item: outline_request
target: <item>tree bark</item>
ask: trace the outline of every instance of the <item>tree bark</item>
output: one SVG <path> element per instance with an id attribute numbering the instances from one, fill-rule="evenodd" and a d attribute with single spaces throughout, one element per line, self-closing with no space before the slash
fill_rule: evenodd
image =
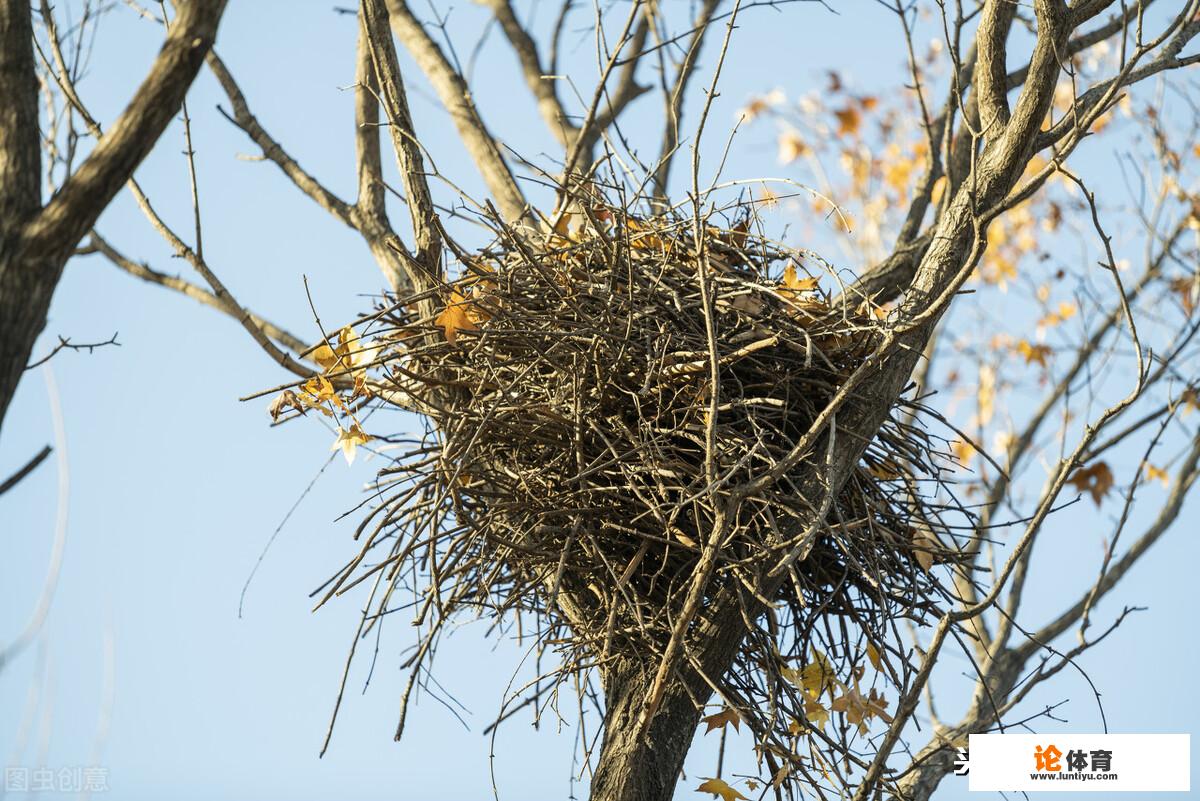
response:
<path id="1" fill-rule="evenodd" d="M 591 801 L 670 801 L 704 708 L 688 693 L 699 691 L 698 698 L 707 699 L 712 690 L 695 686 L 695 681 L 675 681 L 669 687 L 645 737 L 638 741 L 637 734 L 639 716 L 655 675 L 654 665 L 622 662 L 604 672 L 605 712 L 604 740 L 591 786 Z"/>

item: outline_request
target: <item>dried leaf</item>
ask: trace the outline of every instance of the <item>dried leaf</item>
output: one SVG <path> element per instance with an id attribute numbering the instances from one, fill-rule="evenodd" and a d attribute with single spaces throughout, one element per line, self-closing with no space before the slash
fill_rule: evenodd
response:
<path id="1" fill-rule="evenodd" d="M 470 311 L 471 301 L 465 297 L 457 290 L 452 290 L 450 299 L 443 311 L 438 315 L 434 322 L 443 329 L 445 337 L 449 343 L 456 343 L 457 331 L 477 331 L 478 327 L 472 318 Z"/>
<path id="2" fill-rule="evenodd" d="M 748 801 L 747 797 L 729 785 L 724 780 L 717 778 L 707 778 L 701 785 L 696 788 L 696 792 L 705 792 L 710 793 L 714 796 L 720 796 L 723 801 L 737 801 L 741 800 Z"/>
<path id="3" fill-rule="evenodd" d="M 273 421 L 277 421 L 279 417 L 285 409 L 291 408 L 296 410 L 302 414 L 306 413 L 307 409 L 293 390 L 285 390 L 273 399 L 268 409 Z"/>
<path id="4" fill-rule="evenodd" d="M 1090 494 L 1096 506 L 1100 506 L 1101 502 L 1113 485 L 1114 478 L 1110 468 L 1106 462 L 1101 461 L 1084 468 L 1078 468 L 1067 481 L 1080 492 L 1086 492 Z"/>
<path id="5" fill-rule="evenodd" d="M 370 436 L 364 433 L 358 424 L 354 423 L 348 430 L 339 427 L 338 438 L 329 450 L 336 450 L 341 449 L 348 465 L 353 463 L 356 454 L 357 446 L 365 444 L 371 440 Z"/>
<path id="6" fill-rule="evenodd" d="M 879 651 L 872 642 L 868 641 L 866 645 L 866 652 L 869 660 L 874 669 L 881 670 L 881 659 Z"/>
<path id="7" fill-rule="evenodd" d="M 1017 351 L 1025 358 L 1027 364 L 1036 363 L 1043 367 L 1047 367 L 1047 360 L 1052 354 L 1051 348 L 1043 344 L 1033 344 L 1028 341 L 1023 339 L 1017 343 L 1016 347 Z"/>
<path id="8" fill-rule="evenodd" d="M 323 371 L 328 371 L 337 364 L 338 358 L 333 349 L 327 344 L 322 344 L 310 353 L 312 359 L 321 367 Z"/>
<path id="9" fill-rule="evenodd" d="M 733 709 L 726 706 L 723 710 L 717 713 L 703 718 L 701 721 L 707 725 L 705 733 L 706 734 L 716 729 L 721 729 L 728 724 L 732 724 L 735 730 L 740 731 L 740 718 L 737 712 Z"/>

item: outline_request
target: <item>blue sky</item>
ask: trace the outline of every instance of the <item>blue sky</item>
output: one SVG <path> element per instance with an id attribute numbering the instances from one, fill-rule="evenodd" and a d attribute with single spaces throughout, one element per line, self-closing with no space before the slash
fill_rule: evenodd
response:
<path id="1" fill-rule="evenodd" d="M 421 699 L 401 744 L 391 742 L 404 675 L 396 670 L 403 634 L 391 631 L 368 691 L 361 694 L 367 661 L 356 664 L 333 744 L 324 759 L 317 759 L 362 598 L 352 594 L 312 615 L 309 595 L 352 551 L 353 521 L 334 521 L 356 502 L 376 463 L 328 461 L 331 435 L 316 423 L 269 428 L 265 399 L 241 404 L 236 398 L 287 379 L 232 320 L 175 293 L 137 281 L 93 256 L 69 264 L 35 355 L 48 351 L 58 334 L 87 342 L 118 334 L 121 347 L 58 355 L 49 365 L 61 395 L 70 483 L 66 560 L 49 621 L 34 646 L 0 674 L 0 757 L 7 766 L 105 766 L 113 799 L 268 798 L 458 799 L 491 797 L 490 740 L 480 735 L 521 656 L 516 644 L 483 639 L 483 623 L 464 624 L 438 656 L 439 681 L 466 707 L 469 730 L 433 698 Z M 360 240 L 295 191 L 271 165 L 236 158 L 255 148 L 213 108 L 224 99 L 206 72 L 190 93 L 208 262 L 243 304 L 305 337 L 316 338 L 302 280 L 306 276 L 323 320 L 346 320 L 367 307 L 383 280 Z M 258 118 L 299 161 L 349 200 L 354 192 L 351 97 L 355 21 L 323 2 L 231 2 L 217 48 L 241 83 Z M 1194 684 L 1194 568 L 1200 558 L 1194 501 L 1178 525 L 1126 581 L 1117 599 L 1150 607 L 1082 661 L 1104 696 L 1110 727 L 1118 731 L 1191 732 L 1200 718 Z M 747 14 L 733 42 L 712 119 L 726 128 L 748 96 L 779 86 L 793 96 L 823 85 L 827 68 L 868 89 L 897 84 L 904 66 L 896 18 L 874 3 L 856 0 L 831 12 L 812 2 Z M 53 459 L 0 502 L 0 643 L 20 632 L 40 592 L 53 534 L 58 479 Z M 495 779 L 501 798 L 549 799 L 567 796 L 574 734 L 548 720 L 535 732 L 524 719 L 511 724 L 495 744 Z M 101 120 L 113 120 L 157 49 L 158 31 L 120 6 L 103 22 L 83 94 Z M 493 34 L 474 74 L 476 95 L 488 123 L 527 152 L 552 149 L 502 42 Z M 1054 609 L 1055 589 L 1094 574 L 1096 539 L 1072 540 L 1095 522 L 1082 507 L 1053 526 L 1031 583 L 1042 588 L 1030 608 Z M 7 475 L 55 437 L 44 369 L 27 373 L 0 436 L 0 475 Z M 164 217 L 186 232 L 190 213 L 181 130 L 176 124 L 137 174 Z M 112 244 L 159 269 L 186 274 L 123 193 L 97 226 Z M 413 86 L 413 116 L 443 170 L 478 192 L 446 115 L 424 89 Z M 759 125 L 737 135 L 725 173 L 730 178 L 777 174 L 773 128 Z M 1078 732 L 1100 728 L 1090 690 L 1080 676 L 1065 675 L 1040 701 L 1070 700 L 1060 712 Z M 710 775 L 714 743 L 700 741 L 678 797 L 697 798 L 691 776 Z M 272 533 L 319 473 L 261 565 L 238 616 L 241 588 Z M 463 1 L 450 15 L 468 50 L 479 9 Z M 596 73 L 584 36 L 575 59 L 585 86 Z M 937 798 L 966 798 L 965 786 L 950 778 Z M 629 119 L 653 121 L 658 101 L 648 100 Z M 711 160 L 724 145 L 724 129 L 702 149 Z M 697 83 L 706 83 L 714 62 L 710 50 Z M 1109 153 L 1088 155 L 1103 175 Z M 946 676 L 970 669 L 950 657 Z"/>

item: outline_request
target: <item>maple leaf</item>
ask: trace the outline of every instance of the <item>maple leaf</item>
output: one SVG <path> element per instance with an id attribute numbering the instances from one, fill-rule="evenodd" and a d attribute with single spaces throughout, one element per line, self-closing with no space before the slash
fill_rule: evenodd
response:
<path id="1" fill-rule="evenodd" d="M 703 718 L 701 721 L 707 725 L 706 734 L 716 729 L 721 729 L 728 724 L 732 723 L 735 730 L 740 732 L 740 718 L 735 710 L 729 707 L 726 707 L 721 711 Z"/>
<path id="2" fill-rule="evenodd" d="M 815 291 L 820 283 L 818 278 L 807 276 L 800 278 L 794 263 L 788 262 L 779 284 L 778 291 L 785 297 L 792 299 L 799 297 L 801 293 Z"/>
<path id="3" fill-rule="evenodd" d="M 875 688 L 871 688 L 869 694 L 865 696 L 861 693 L 857 680 L 855 680 L 853 686 L 845 689 L 844 693 L 833 701 L 830 706 L 831 710 L 843 713 L 848 723 L 858 727 L 861 733 L 866 733 L 869 721 L 873 716 L 891 724 L 892 718 L 886 711 L 887 704 L 881 693 L 877 696 Z"/>
<path id="4" fill-rule="evenodd" d="M 325 402 L 331 402 L 340 407 L 344 408 L 344 404 L 336 392 L 332 384 L 324 375 L 312 377 L 302 385 L 302 389 L 305 394 L 304 400 L 311 406 L 321 404 Z"/>
<path id="5" fill-rule="evenodd" d="M 472 317 L 470 310 L 471 302 L 457 290 L 452 290 L 449 302 L 439 315 L 434 320 L 435 325 L 442 327 L 446 340 L 451 343 L 455 343 L 458 331 L 477 331 L 478 327 Z"/>
<path id="6" fill-rule="evenodd" d="M 823 730 L 830 717 L 829 710 L 816 700 L 812 698 L 804 698 L 804 712 L 805 716 L 810 723 Z"/>
<path id="7" fill-rule="evenodd" d="M 810 697 L 815 699 L 827 690 L 831 691 L 837 684 L 836 676 L 831 665 L 826 657 L 813 647 L 812 652 L 813 659 L 800 670 L 796 670 L 792 668 L 784 668 L 780 670 L 781 675 L 794 685 L 800 688 Z"/>
<path id="8" fill-rule="evenodd" d="M 737 801 L 740 799 L 746 801 L 750 800 L 720 778 L 707 778 L 701 785 L 696 788 L 696 792 L 705 792 L 710 793 L 714 796 L 720 796 L 723 801 Z"/>
<path id="9" fill-rule="evenodd" d="M 329 450 L 336 450 L 340 448 L 346 460 L 348 465 L 352 464 L 356 455 L 357 446 L 365 444 L 371 440 L 370 436 L 363 432 L 359 424 L 355 423 L 347 430 L 339 427 L 338 437 Z"/>
<path id="10" fill-rule="evenodd" d="M 1043 367 L 1047 367 L 1047 360 L 1052 354 L 1051 348 L 1043 344 L 1033 344 L 1026 340 L 1022 339 L 1017 343 L 1016 348 L 1018 352 L 1025 358 L 1027 364 L 1036 363 Z"/>
<path id="11" fill-rule="evenodd" d="M 1083 467 L 1077 468 L 1067 482 L 1073 485 L 1080 492 L 1089 492 L 1096 506 L 1100 506 L 1101 502 L 1113 485 L 1114 477 L 1107 463 L 1102 461 L 1085 468 Z"/>
<path id="12" fill-rule="evenodd" d="M 339 369 L 353 371 L 368 360 L 367 354 L 362 345 L 362 339 L 356 334 L 351 326 L 347 325 L 336 334 L 337 344 L 332 351 Z"/>

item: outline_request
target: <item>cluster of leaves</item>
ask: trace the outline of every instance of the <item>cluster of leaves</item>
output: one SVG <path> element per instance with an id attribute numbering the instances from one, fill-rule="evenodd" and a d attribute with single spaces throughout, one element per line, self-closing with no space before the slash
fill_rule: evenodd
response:
<path id="1" fill-rule="evenodd" d="M 268 410 L 275 423 L 290 409 L 304 416 L 310 410 L 315 410 L 337 422 L 337 436 L 330 450 L 341 450 L 348 465 L 353 463 L 358 447 L 367 444 L 373 438 L 364 431 L 356 410 L 373 396 L 373 391 L 368 381 L 368 369 L 372 363 L 376 347 L 367 345 L 352 326 L 345 326 L 331 337 L 327 337 L 306 355 L 321 368 L 321 373 L 281 392 L 271 402 Z"/>

